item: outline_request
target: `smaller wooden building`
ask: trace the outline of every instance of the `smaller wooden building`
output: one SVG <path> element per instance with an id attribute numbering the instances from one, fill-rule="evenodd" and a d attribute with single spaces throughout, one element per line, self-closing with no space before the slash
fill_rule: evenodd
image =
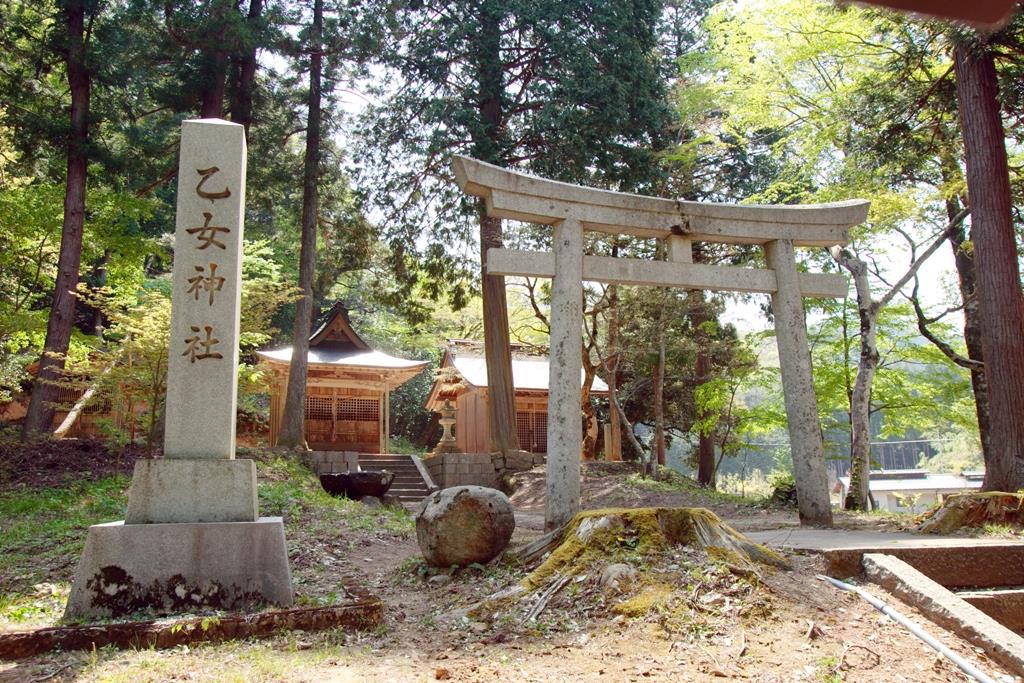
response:
<path id="1" fill-rule="evenodd" d="M 305 407 L 305 431 L 307 444 L 314 450 L 387 453 L 389 449 L 388 435 L 390 428 L 390 392 L 422 372 L 431 363 L 399 358 L 374 350 L 353 330 L 345 308 L 339 303 L 334 306 L 323 325 L 314 332 L 310 339 Z M 272 376 L 269 443 L 276 446 L 283 416 L 292 346 L 277 350 L 260 352 L 261 364 Z"/>
<path id="2" fill-rule="evenodd" d="M 483 453 L 491 450 L 487 409 L 488 392 L 487 368 L 482 342 L 467 340 L 448 340 L 440 368 L 453 368 L 460 383 L 453 402 L 456 410 L 454 427 L 456 444 L 459 450 L 465 453 Z M 527 354 L 522 346 L 513 345 L 512 367 L 518 439 L 523 450 L 539 454 L 547 452 L 547 427 L 549 364 L 547 356 Z M 445 402 L 445 388 L 440 380 L 435 382 L 426 404 L 427 409 L 438 413 Z M 591 396 L 607 396 L 608 388 L 604 381 L 595 376 L 591 386 Z"/>

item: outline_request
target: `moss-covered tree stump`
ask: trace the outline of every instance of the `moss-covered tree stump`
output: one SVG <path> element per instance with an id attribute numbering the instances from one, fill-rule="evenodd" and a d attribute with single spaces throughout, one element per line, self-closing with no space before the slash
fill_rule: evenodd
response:
<path id="1" fill-rule="evenodd" d="M 1024 493 L 990 492 L 979 492 L 950 495 L 941 506 L 924 514 L 918 530 L 925 533 L 952 533 L 963 528 L 978 528 L 990 524 L 1006 524 L 1019 527 L 1024 526 Z"/>
<path id="2" fill-rule="evenodd" d="M 542 610 L 548 599 L 576 577 L 586 574 L 599 574 L 602 567 L 625 561 L 642 566 L 645 560 L 681 545 L 702 549 L 710 557 L 727 565 L 731 571 L 752 577 L 757 575 L 762 565 L 789 569 L 789 564 L 783 556 L 751 541 L 727 525 L 711 511 L 703 508 L 646 508 L 632 509 L 612 508 L 586 511 L 577 514 L 566 526 L 539 539 L 512 556 L 527 565 L 545 558 L 517 584 L 489 598 L 471 610 L 471 614 L 491 611 L 511 601 L 517 601 L 536 594 L 534 606 L 527 618 Z"/>

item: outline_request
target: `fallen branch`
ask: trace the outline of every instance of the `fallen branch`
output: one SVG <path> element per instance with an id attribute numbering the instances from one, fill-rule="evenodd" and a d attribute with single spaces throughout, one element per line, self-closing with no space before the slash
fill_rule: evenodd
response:
<path id="1" fill-rule="evenodd" d="M 559 592 L 572 579 L 571 575 L 558 575 L 552 582 L 538 597 L 537 600 L 525 616 L 523 620 L 524 623 L 535 620 L 547 606 L 553 596 Z"/>

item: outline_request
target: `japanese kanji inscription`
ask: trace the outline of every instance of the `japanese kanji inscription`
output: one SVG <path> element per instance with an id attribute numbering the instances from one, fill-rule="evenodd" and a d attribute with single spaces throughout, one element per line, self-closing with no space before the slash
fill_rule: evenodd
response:
<path id="1" fill-rule="evenodd" d="M 183 123 L 178 187 L 171 339 L 167 400 L 167 431 L 165 441 L 165 457 L 194 458 L 233 458 L 237 373 L 241 256 L 245 186 L 245 141 L 242 127 L 220 120 L 196 120 Z"/>

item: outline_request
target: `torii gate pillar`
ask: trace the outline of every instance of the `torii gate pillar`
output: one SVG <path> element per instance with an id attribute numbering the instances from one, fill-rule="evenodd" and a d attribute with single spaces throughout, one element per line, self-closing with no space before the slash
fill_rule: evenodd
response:
<path id="1" fill-rule="evenodd" d="M 583 240 L 581 223 L 573 217 L 554 226 L 553 237 L 555 273 L 552 281 L 550 331 L 549 396 L 547 452 L 545 529 L 552 530 L 568 522 L 579 511 L 580 489 L 580 461 L 579 454 L 582 435 L 580 378 L 582 373 L 581 343 L 583 319 Z"/>
<path id="2" fill-rule="evenodd" d="M 816 490 L 827 491 L 828 483 L 824 457 L 823 440 L 818 414 L 813 381 L 811 360 L 806 332 L 806 321 L 796 267 L 794 247 L 791 240 L 776 240 L 765 243 L 766 264 L 776 273 L 777 289 L 771 296 L 791 451 L 795 478 L 801 482 L 806 482 Z M 801 521 L 830 526 L 832 518 L 830 499 L 827 494 L 819 497 L 801 496 L 798 500 Z"/>

